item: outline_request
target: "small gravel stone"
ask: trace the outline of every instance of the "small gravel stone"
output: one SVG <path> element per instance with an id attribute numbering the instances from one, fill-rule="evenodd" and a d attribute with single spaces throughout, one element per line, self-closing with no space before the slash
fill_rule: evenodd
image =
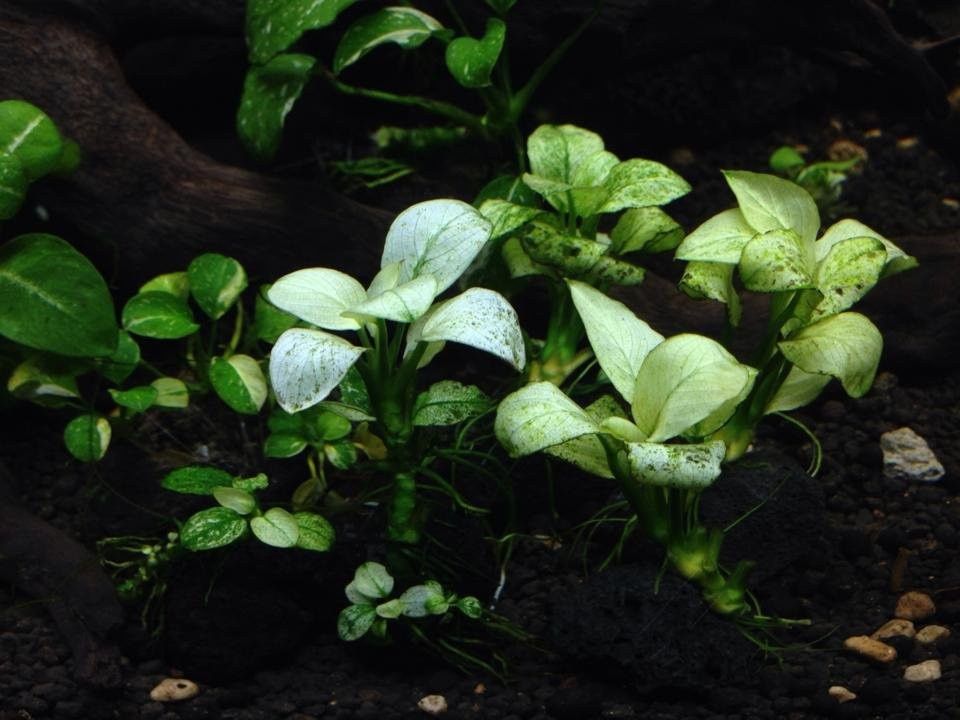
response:
<path id="1" fill-rule="evenodd" d="M 862 656 L 880 663 L 889 663 L 896 659 L 897 653 L 894 648 L 878 640 L 873 639 L 867 636 L 854 636 L 847 638 L 844 642 L 844 648 Z"/>
<path id="2" fill-rule="evenodd" d="M 931 659 L 906 667 L 903 674 L 904 679 L 910 682 L 927 682 L 939 679 L 941 676 L 941 666 L 939 660 Z"/>
<path id="3" fill-rule="evenodd" d="M 887 622 L 872 634 L 870 637 L 875 640 L 884 640 L 893 637 L 901 637 L 913 638 L 916 634 L 916 630 L 912 621 L 898 618 Z"/>
<path id="4" fill-rule="evenodd" d="M 940 480 L 945 474 L 945 469 L 923 438 L 918 435 L 909 427 L 903 427 L 883 434 L 880 440 L 884 461 L 884 475 L 891 478 L 917 482 L 934 482 Z"/>
<path id="5" fill-rule="evenodd" d="M 158 702 L 175 702 L 189 699 L 195 696 L 199 693 L 199 687 L 193 682 L 184 678 L 166 678 L 159 683 L 150 693 L 151 700 Z"/>
<path id="6" fill-rule="evenodd" d="M 841 686 L 831 686 L 828 690 L 828 694 L 840 704 L 848 702 L 856 699 L 857 695 L 845 687 Z"/>
<path id="7" fill-rule="evenodd" d="M 938 625 L 928 625 L 921 628 L 916 635 L 916 641 L 923 645 L 931 645 L 950 636 L 950 630 L 946 627 Z"/>
<path id="8" fill-rule="evenodd" d="M 922 620 L 935 614 L 936 607 L 931 597 L 925 593 L 915 591 L 911 591 L 901 595 L 897 602 L 894 615 L 898 618 L 913 620 Z"/>

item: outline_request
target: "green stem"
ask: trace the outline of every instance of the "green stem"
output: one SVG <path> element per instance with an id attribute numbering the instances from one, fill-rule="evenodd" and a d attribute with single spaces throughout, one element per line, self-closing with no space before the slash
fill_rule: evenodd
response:
<path id="1" fill-rule="evenodd" d="M 394 490 L 390 505 L 387 532 L 389 539 L 406 544 L 416 544 L 420 538 L 420 534 L 414 520 L 414 516 L 416 508 L 416 483 L 414 474 L 410 472 L 399 472 L 394 475 L 393 486 Z"/>

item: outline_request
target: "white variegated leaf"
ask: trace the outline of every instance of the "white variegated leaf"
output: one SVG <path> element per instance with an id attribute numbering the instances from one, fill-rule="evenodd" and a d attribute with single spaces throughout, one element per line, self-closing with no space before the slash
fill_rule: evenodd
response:
<path id="1" fill-rule="evenodd" d="M 600 424 L 549 381 L 527 385 L 504 398 L 498 408 L 495 423 L 495 432 L 499 441 L 512 457 L 528 455 L 582 436 L 598 432 Z"/>
<path id="2" fill-rule="evenodd" d="M 283 333 L 278 339 L 271 352 L 269 366 L 270 380 L 280 406 L 290 414 L 310 407 L 325 399 L 330 392 L 339 384 L 349 369 L 364 351 L 341 338 L 321 331 L 306 329 L 292 329 Z"/>
<path id="3" fill-rule="evenodd" d="M 677 445 L 646 442 L 640 443 L 627 443 L 627 458 L 633 479 L 641 484 L 697 490 L 701 490 L 712 484 L 721 473 L 721 463 L 725 455 L 726 449 L 722 440 L 703 444 Z"/>
<path id="4" fill-rule="evenodd" d="M 882 242 L 886 251 L 886 262 L 881 276 L 884 277 L 918 266 L 915 258 L 907 254 L 897 246 L 867 226 L 853 219 L 843 219 L 829 227 L 815 245 L 817 262 L 820 262 L 828 253 L 833 246 L 847 239 L 861 237 L 867 237 L 876 239 Z"/>
<path id="5" fill-rule="evenodd" d="M 328 330 L 354 330 L 360 327 L 355 319 L 342 316 L 343 311 L 362 303 L 366 298 L 366 293 L 361 284 L 349 275 L 330 268 L 309 268 L 296 271 L 280 278 L 268 290 L 267 296 L 271 303 L 305 321 Z"/>
<path id="6" fill-rule="evenodd" d="M 805 372 L 794 365 L 779 389 L 766 405 L 764 413 L 786 412 L 807 405 L 815 399 L 832 379 L 830 375 Z"/>
<path id="7" fill-rule="evenodd" d="M 683 260 L 735 264 L 739 263 L 743 248 L 757 232 L 748 222 L 739 208 L 734 208 L 722 212 L 710 218 L 683 239 L 676 251 L 675 258 Z"/>
<path id="8" fill-rule="evenodd" d="M 437 281 L 431 274 L 422 274 L 406 282 L 386 290 L 347 310 L 345 316 L 362 320 L 366 318 L 379 318 L 406 323 L 411 323 L 424 314 L 432 304 L 437 294 Z"/>
<path id="9" fill-rule="evenodd" d="M 805 244 L 812 245 L 816 238 L 820 221 L 816 204 L 808 192 L 793 182 L 776 176 L 743 171 L 724 171 L 725 179 L 736 197 L 741 211 L 748 224 L 758 232 L 767 232 L 773 230 L 791 230 L 797 233 Z"/>

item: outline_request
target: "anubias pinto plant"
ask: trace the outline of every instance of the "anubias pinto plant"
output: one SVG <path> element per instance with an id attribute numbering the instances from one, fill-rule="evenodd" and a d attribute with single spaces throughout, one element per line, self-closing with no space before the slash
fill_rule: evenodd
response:
<path id="1" fill-rule="evenodd" d="M 808 162 L 797 148 L 789 146 L 783 146 L 775 150 L 771 155 L 768 162 L 771 170 L 801 186 L 810 194 L 823 214 L 829 217 L 836 217 L 841 210 L 840 199 L 844 184 L 851 173 L 859 171 L 867 156 L 864 149 L 849 142 L 845 149 L 851 154 L 845 159 Z"/>
<path id="2" fill-rule="evenodd" d="M 388 515 L 388 537 L 401 543 L 416 543 L 419 538 L 423 516 L 416 490 L 418 476 L 426 477 L 458 499 L 455 489 L 430 467 L 435 457 L 434 436 L 420 431 L 433 426 L 453 425 L 489 409 L 491 402 L 479 388 L 450 380 L 440 381 L 418 393 L 416 374 L 449 342 L 461 343 L 487 352 L 522 370 L 525 356 L 522 334 L 513 307 L 495 291 L 474 287 L 446 300 L 437 300 L 457 280 L 490 239 L 491 224 L 466 202 L 444 199 L 419 203 L 402 212 L 388 230 L 379 271 L 367 288 L 350 276 L 329 267 L 298 270 L 277 280 L 268 291 L 269 301 L 309 325 L 292 328 L 280 335 L 270 354 L 269 375 L 279 406 L 288 413 L 299 413 L 323 402 L 334 389 L 341 385 L 340 403 L 360 412 L 353 418 L 368 422 L 370 431 L 382 441 L 384 455 L 378 465 L 392 477 L 392 495 Z M 356 346 L 334 332 L 354 332 L 360 344 Z M 353 367 L 357 378 L 347 377 Z"/>
<path id="3" fill-rule="evenodd" d="M 559 384 L 591 356 L 585 345 L 583 331 L 564 279 L 579 280 L 605 291 L 611 287 L 638 284 L 644 279 L 644 269 L 635 262 L 639 256 L 675 249 L 684 236 L 682 228 L 659 207 L 687 193 L 691 187 L 677 174 L 658 162 L 637 158 L 622 161 L 605 147 L 601 136 L 573 125 L 542 125 L 530 135 L 526 146 L 531 170 L 518 178 L 501 178 L 490 184 L 481 197 L 480 212 L 493 223 L 493 251 L 499 250 L 511 278 L 545 277 L 549 293 L 549 317 L 545 339 L 538 344 L 527 375 L 531 381 L 546 380 Z"/>
<path id="4" fill-rule="evenodd" d="M 506 137 L 514 143 L 519 169 L 525 167 L 519 121 L 536 90 L 598 13 L 601 1 L 570 35 L 556 43 L 551 52 L 522 85 L 516 86 L 511 76 L 507 47 L 507 14 L 517 0 L 485 0 L 490 11 L 481 37 L 473 37 L 453 2 L 444 3 L 452 29 L 428 13 L 409 5 L 386 6 L 355 18 L 343 31 L 330 62 L 293 49 L 303 34 L 333 25 L 358 0 L 247 0 L 246 32 L 250 64 L 237 117 L 239 137 L 254 156 L 267 161 L 274 156 L 279 145 L 284 120 L 313 76 L 321 78 L 341 93 L 416 108 L 452 124 L 426 132 L 420 128 L 414 136 L 397 128 L 386 129 L 390 134 L 403 136 L 401 142 L 444 142 L 467 133 L 488 140 Z M 382 46 L 393 45 L 407 51 L 429 44 L 443 48 L 446 68 L 460 87 L 476 92 L 484 112 L 475 112 L 445 100 L 356 86 L 343 79 L 353 65 Z"/>

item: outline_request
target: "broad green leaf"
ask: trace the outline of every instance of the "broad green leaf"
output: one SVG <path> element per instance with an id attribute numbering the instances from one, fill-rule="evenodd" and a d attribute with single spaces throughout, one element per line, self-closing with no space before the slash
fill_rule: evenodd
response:
<path id="1" fill-rule="evenodd" d="M 296 271 L 282 277 L 271 286 L 266 297 L 277 307 L 319 327 L 330 330 L 357 330 L 360 326 L 356 319 L 342 316 L 343 312 L 365 301 L 368 295 L 362 285 L 349 275 L 330 268 L 309 268 Z"/>
<path id="2" fill-rule="evenodd" d="M 386 598 L 393 591 L 394 579 L 382 564 L 370 561 L 360 565 L 355 572 L 354 578 L 346 587 L 345 592 L 348 599 L 354 604 L 371 603 Z"/>
<path id="3" fill-rule="evenodd" d="M 272 160 L 279 148 L 285 119 L 302 93 L 313 72 L 317 60 L 313 56 L 301 54 L 283 54 L 271 59 L 264 65 L 255 65 L 248 70 L 245 80 L 240 105 L 237 112 L 236 125 L 238 136 L 246 149 L 253 157 L 262 162 Z"/>
<path id="4" fill-rule="evenodd" d="M 74 369 L 57 362 L 57 357 L 47 358 L 39 357 L 28 359 L 16 366 L 7 381 L 7 390 L 18 398 L 44 404 L 58 405 L 66 398 L 81 398 Z"/>
<path id="5" fill-rule="evenodd" d="M 108 389 L 109 394 L 117 405 L 139 412 L 144 412 L 152 406 L 158 395 L 158 391 L 153 386 L 142 386 L 124 390 Z"/>
<path id="6" fill-rule="evenodd" d="M 246 272 L 239 262 L 232 258 L 216 253 L 206 253 L 195 258 L 190 264 L 187 271 L 191 295 L 204 312 L 212 319 L 220 319 L 237 300 L 248 284 Z"/>
<path id="7" fill-rule="evenodd" d="M 27 181 L 32 182 L 57 168 L 64 148 L 63 139 L 55 124 L 42 110 L 27 102 L 19 100 L 8 100 L 0 102 L 0 155 L 14 155 L 20 161 L 21 167 Z"/>
<path id="8" fill-rule="evenodd" d="M 199 466 L 186 466 L 172 471 L 165 476 L 161 483 L 164 488 L 178 493 L 211 496 L 216 487 L 232 487 L 233 477 L 230 473 L 215 467 Z"/>
<path id="9" fill-rule="evenodd" d="M 685 445 L 664 444 L 647 442 L 627 444 L 627 458 L 632 476 L 638 483 L 659 486 L 686 489 L 701 490 L 712 484 L 721 473 L 721 464 L 725 455 L 726 449 L 722 440 L 708 443 Z"/>
<path id="10" fill-rule="evenodd" d="M 757 235 L 747 243 L 742 252 L 739 268 L 740 278 L 746 288 L 758 292 L 780 292 L 814 287 L 816 270 L 812 256 L 797 233 L 790 230 L 772 230 Z"/>
<path id="11" fill-rule="evenodd" d="M 358 0 L 248 0 L 246 18 L 246 37 L 249 50 L 250 62 L 257 64 L 264 63 L 277 54 L 286 50 L 301 37 L 304 32 L 325 27 L 333 23 L 343 10 L 354 4 Z"/>
<path id="12" fill-rule="evenodd" d="M 345 470 L 350 468 L 357 462 L 358 456 L 358 451 L 355 445 L 350 441 L 343 440 L 324 444 L 324 455 L 329 463 L 334 467 L 341 470 Z"/>
<path id="13" fill-rule="evenodd" d="M 380 618 L 391 619 L 395 619 L 403 615 L 404 606 L 398 597 L 394 599 L 387 601 L 376 606 L 376 613 Z"/>
<path id="14" fill-rule="evenodd" d="M 639 208 L 665 204 L 688 193 L 691 186 L 676 173 L 660 163 L 644 159 L 635 158 L 621 162 L 611 168 L 603 181 L 603 186 L 609 195 L 597 212 L 609 213 L 628 208 Z"/>
<path id="15" fill-rule="evenodd" d="M 588 276 L 607 254 L 610 247 L 599 241 L 567 235 L 549 225 L 542 223 L 535 223 L 520 237 L 521 247 L 534 263 L 555 268 L 562 276 L 578 278 Z"/>
<path id="16" fill-rule="evenodd" d="M 665 339 L 651 328 L 622 303 L 611 298 L 587 284 L 576 281 L 567 281 L 574 304 L 582 321 L 592 348 L 602 369 L 621 396 L 630 403 L 634 395 L 634 384 L 641 366 L 648 353 Z"/>
<path id="17" fill-rule="evenodd" d="M 853 237 L 834 244 L 824 258 L 817 264 L 815 284 L 817 288 L 823 295 L 823 299 L 816 307 L 812 316 L 813 320 L 841 312 L 849 308 L 867 294 L 880 278 L 887 261 L 887 252 L 880 239 L 868 237 Z"/>
<path id="18" fill-rule="evenodd" d="M 118 333 L 112 300 L 105 282 L 93 265 L 81 254 L 59 237 L 38 233 L 22 235 L 0 245 L 0 335 L 28 347 L 71 356 L 109 356 L 116 350 Z"/>
<path id="19" fill-rule="evenodd" d="M 364 351 L 339 337 L 320 331 L 304 329 L 291 329 L 281 335 L 271 352 L 269 364 L 270 381 L 280 406 L 291 413 L 305 409 L 323 400 L 341 381 L 349 369 Z"/>
<path id="20" fill-rule="evenodd" d="M 342 439 L 350 433 L 351 427 L 350 420 L 337 412 L 325 411 L 321 410 L 305 424 L 308 429 L 318 441 L 332 441 Z"/>
<path id="21" fill-rule="evenodd" d="M 886 262 L 881 277 L 885 277 L 918 266 L 915 258 L 907 254 L 900 248 L 865 225 L 855 220 L 845 219 L 839 221 L 826 230 L 824 234 L 815 244 L 816 260 L 821 262 L 835 245 L 851 238 L 872 238 L 878 240 L 883 244 L 886 251 Z"/>
<path id="22" fill-rule="evenodd" d="M 295 456 L 301 452 L 307 447 L 307 440 L 300 435 L 275 433 L 268 436 L 264 443 L 263 452 L 266 457 L 281 458 L 287 458 Z"/>
<path id="23" fill-rule="evenodd" d="M 478 210 L 492 225 L 491 238 L 495 239 L 513 232 L 542 214 L 542 211 L 538 208 L 519 205 L 500 199 L 491 199 L 484 201 Z"/>
<path id="24" fill-rule="evenodd" d="M 247 520 L 232 510 L 218 506 L 201 511 L 190 517 L 183 525 L 180 530 L 180 543 L 190 551 L 200 551 L 213 549 L 229 545 L 244 535 L 247 527 Z"/>
<path id="25" fill-rule="evenodd" d="M 362 377 L 356 368 L 351 368 L 344 377 L 338 387 L 340 394 L 340 400 L 342 404 L 355 408 L 368 414 L 372 412 L 371 404 L 368 391 Z M 373 419 L 371 418 L 359 418 L 362 419 Z M 334 412 L 340 412 L 335 409 Z M 354 419 L 344 415 L 350 419 Z"/>
<path id="26" fill-rule="evenodd" d="M 464 385 L 455 381 L 446 380 L 435 383 L 416 398 L 412 414 L 414 426 L 440 426 L 453 425 L 481 414 L 492 407 L 492 400 L 477 387 L 472 385 Z"/>
<path id="27" fill-rule="evenodd" d="M 418 618 L 430 615 L 442 615 L 450 608 L 441 589 L 434 585 L 423 584 L 410 587 L 398 598 L 403 607 L 403 616 Z"/>
<path id="28" fill-rule="evenodd" d="M 722 410 L 733 411 L 735 404 L 749 392 L 756 374 L 755 370 L 741 364 L 717 342 L 699 335 L 681 334 L 667 339 L 650 351 L 643 363 L 637 376 L 632 403 L 632 411 L 635 422 L 651 443 L 659 443 L 678 435 L 710 417 L 719 425 L 727 418 L 717 418 L 715 414 Z"/>
<path id="29" fill-rule="evenodd" d="M 437 281 L 437 294 L 444 292 L 460 277 L 490 238 L 491 224 L 473 207 L 461 201 L 449 199 L 438 199 L 418 203 L 403 211 L 393 222 L 387 234 L 380 267 L 401 263 L 397 283 L 403 283 L 424 274 L 432 275 Z"/>
<path id="30" fill-rule="evenodd" d="M 269 486 L 269 479 L 265 473 L 260 473 L 249 477 L 233 477 L 231 487 L 253 493 L 264 489 Z"/>
<path id="31" fill-rule="evenodd" d="M 487 183 L 476 196 L 472 204 L 480 209 L 486 201 L 494 199 L 503 200 L 515 205 L 534 208 L 538 206 L 540 201 L 538 196 L 526 186 L 521 177 L 513 175 L 501 175 Z"/>
<path id="32" fill-rule="evenodd" d="M 676 248 L 685 236 L 681 226 L 662 210 L 657 207 L 640 207 L 627 210 L 620 218 L 610 233 L 611 243 L 611 252 L 618 255 L 642 251 L 648 253 L 656 253 Z"/>
<path id="33" fill-rule="evenodd" d="M 112 355 L 97 360 L 97 368 L 101 375 L 112 382 L 117 384 L 121 383 L 131 375 L 139 364 L 141 358 L 139 346 L 129 333 L 122 330 L 118 334 L 118 340 L 116 349 Z"/>
<path id="34" fill-rule="evenodd" d="M 64 442 L 70 453 L 77 459 L 83 462 L 94 462 L 103 458 L 109 445 L 111 437 L 111 428 L 107 419 L 101 416 L 93 414 L 85 414 L 75 418 L 68 423 L 64 432 Z"/>
<path id="35" fill-rule="evenodd" d="M 772 175 L 741 171 L 724 171 L 724 177 L 737 199 L 739 207 L 748 224 L 757 232 L 767 232 L 773 230 L 793 230 L 805 244 L 812 244 L 816 238 L 820 222 L 816 204 L 808 192 L 792 182 Z"/>
<path id="36" fill-rule="evenodd" d="M 597 214 L 609 196 L 609 191 L 601 185 L 605 176 L 595 169 L 601 166 L 605 171 L 617 163 L 616 155 L 603 151 L 584 161 L 580 166 L 582 173 L 592 172 L 600 177 L 591 178 L 592 183 L 577 186 L 565 181 L 546 178 L 530 173 L 524 173 L 523 178 L 524 183 L 547 201 L 555 209 L 564 213 L 572 212 L 578 217 L 589 217 Z"/>
<path id="37" fill-rule="evenodd" d="M 782 146 L 773 152 L 770 157 L 768 163 L 771 169 L 780 174 L 788 174 L 792 171 L 798 170 L 804 166 L 806 162 L 802 155 L 795 148 L 788 146 Z"/>
<path id="38" fill-rule="evenodd" d="M 438 305 L 408 330 L 408 352 L 416 342 L 428 342 L 449 341 L 464 344 L 489 353 L 504 360 L 520 371 L 525 366 L 525 351 L 523 338 L 516 312 L 505 298 L 498 293 L 484 288 L 472 288 Z"/>
<path id="39" fill-rule="evenodd" d="M 123 327 L 129 332 L 147 337 L 158 339 L 178 339 L 195 333 L 201 327 L 194 320 L 193 314 L 186 302 L 169 293 L 158 291 L 150 291 L 135 295 L 125 305 L 122 312 Z"/>
<path id="40" fill-rule="evenodd" d="M 236 354 L 227 358 L 217 357 L 212 360 L 209 367 L 209 380 L 216 394 L 233 410 L 242 414 L 256 414 L 262 407 L 267 397 L 268 392 L 266 379 L 257 361 L 248 355 Z"/>
<path id="41" fill-rule="evenodd" d="M 284 509 L 277 507 L 272 507 L 261 516 L 257 516 L 250 519 L 250 528 L 254 536 L 266 545 L 282 548 L 288 548 L 296 545 L 299 538 L 299 526 L 294 516 Z"/>
<path id="42" fill-rule="evenodd" d="M 596 434 L 586 434 L 544 449 L 544 452 L 568 462 L 593 475 L 609 479 L 613 478 L 605 448 Z M 587 415 L 595 421 L 599 426 L 616 418 L 625 419 L 624 411 L 611 395 L 603 395 L 584 409 Z"/>
<path id="43" fill-rule="evenodd" d="M 185 302 L 189 299 L 190 293 L 190 281 L 186 271 L 181 271 L 158 275 L 144 284 L 139 289 L 138 293 L 155 292 L 165 292 L 175 296 Z"/>
<path id="44" fill-rule="evenodd" d="M 769 401 L 764 409 L 764 413 L 786 412 L 806 405 L 813 401 L 822 391 L 832 378 L 828 375 L 815 373 L 808 373 L 795 366 L 790 369 L 786 378 L 773 397 Z"/>
<path id="45" fill-rule="evenodd" d="M 491 74 L 500 56 L 506 35 L 506 24 L 498 18 L 488 18 L 483 38 L 459 37 L 451 41 L 447 46 L 445 54 L 446 65 L 450 73 L 459 84 L 467 88 L 481 88 L 491 85 Z"/>
<path id="46" fill-rule="evenodd" d="M 604 143 L 601 137 L 595 133 L 572 125 L 541 125 L 528 138 L 527 149 L 532 175 L 570 185 L 582 164 L 590 162 L 590 158 L 596 154 L 604 152 Z M 598 182 L 602 182 L 603 177 L 599 177 Z M 583 177 L 583 172 L 578 173 Z"/>
<path id="47" fill-rule="evenodd" d="M 180 379 L 169 377 L 162 377 L 151 382 L 151 386 L 157 390 L 158 394 L 154 402 L 154 406 L 158 407 L 175 408 L 184 408 L 188 406 L 189 402 L 189 392 L 185 384 Z"/>
<path id="48" fill-rule="evenodd" d="M 696 299 L 708 298 L 726 304 L 727 317 L 731 325 L 735 327 L 739 325 L 742 314 L 742 306 L 740 298 L 733 284 L 734 265 L 716 262 L 693 261 L 688 263 L 679 284 L 680 288 L 690 297 Z"/>
<path id="49" fill-rule="evenodd" d="M 256 295 L 254 309 L 254 317 L 252 327 L 253 334 L 257 339 L 271 344 L 276 342 L 277 338 L 285 331 L 296 325 L 298 320 L 294 315 L 278 308 L 267 300 L 266 294 L 271 286 L 264 285 Z"/>
<path id="50" fill-rule="evenodd" d="M 335 532 L 328 520 L 319 514 L 308 512 L 297 512 L 292 515 L 298 524 L 299 532 L 297 543 L 298 548 L 319 552 L 327 552 L 332 546 L 335 539 Z"/>
<path id="51" fill-rule="evenodd" d="M 827 317 L 798 331 L 788 339 L 780 342 L 779 347 L 784 356 L 802 370 L 811 373 L 820 373 L 838 378 L 848 394 L 853 397 L 859 397 L 866 393 L 872 385 L 882 350 L 882 337 L 879 331 L 865 316 L 851 312 L 847 312 Z"/>
<path id="52" fill-rule="evenodd" d="M 368 632 L 378 617 L 375 607 L 370 604 L 356 604 L 348 607 L 340 612 L 337 622 L 337 632 L 341 640 L 349 642 L 358 640 Z"/>
<path id="53" fill-rule="evenodd" d="M 386 43 L 393 43 L 404 49 L 412 49 L 420 46 L 436 31 L 442 29 L 442 25 L 430 15 L 410 7 L 386 7 L 370 15 L 361 17 L 348 27 L 342 36 L 333 57 L 333 71 L 338 74 L 375 48 Z"/>
<path id="54" fill-rule="evenodd" d="M 28 182 L 21 163 L 15 155 L 0 153 L 0 220 L 8 220 L 17 214 L 25 198 L 28 186 Z"/>
<path id="55" fill-rule="evenodd" d="M 425 273 L 376 295 L 352 307 L 344 313 L 346 317 L 361 319 L 366 318 L 380 318 L 405 323 L 411 323 L 421 316 L 430 308 L 437 294 L 437 281 L 432 275 Z"/>
<path id="56" fill-rule="evenodd" d="M 256 501 L 250 493 L 244 490 L 233 487 L 217 487 L 213 489 L 212 494 L 215 500 L 223 507 L 228 508 L 241 515 L 248 515 L 254 511 L 257 506 Z"/>
<path id="57" fill-rule="evenodd" d="M 600 424 L 550 382 L 541 382 L 528 385 L 508 395 L 499 405 L 495 422 L 495 432 L 499 441 L 512 457 L 528 455 L 565 442 L 581 436 L 598 432 Z"/>
<path id="58" fill-rule="evenodd" d="M 683 239 L 676 251 L 676 258 L 682 260 L 712 262 L 735 264 L 739 263 L 744 246 L 758 233 L 749 225 L 738 207 L 720 213 L 710 218 Z"/>

